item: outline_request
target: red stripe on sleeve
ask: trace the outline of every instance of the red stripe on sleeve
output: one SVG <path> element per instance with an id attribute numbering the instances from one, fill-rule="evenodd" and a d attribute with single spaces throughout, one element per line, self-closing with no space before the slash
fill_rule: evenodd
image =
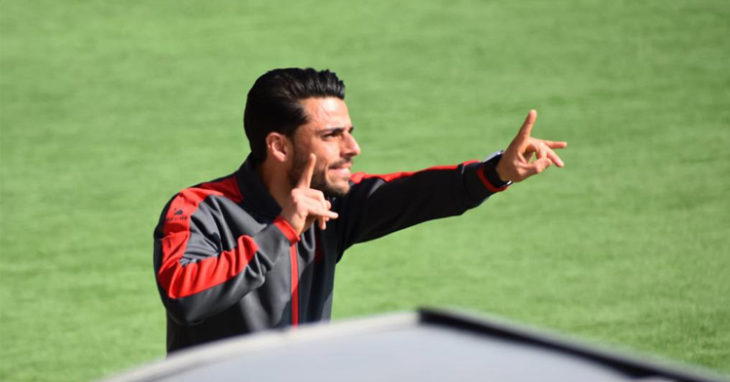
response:
<path id="1" fill-rule="evenodd" d="M 221 253 L 217 256 L 208 258 L 185 266 L 181 266 L 179 260 L 184 250 L 184 246 L 176 245 L 180 238 L 175 236 L 165 237 L 162 243 L 164 253 L 172 253 L 172 256 L 166 257 L 158 274 L 158 279 L 160 283 L 167 291 L 168 296 L 173 299 L 186 297 L 223 283 L 239 274 L 251 260 L 258 249 L 258 247 L 251 237 L 243 235 L 238 238 L 237 248 Z M 186 242 L 189 235 L 183 235 Z"/>
<path id="2" fill-rule="evenodd" d="M 505 190 L 509 187 L 508 186 L 500 187 L 496 187 L 489 182 L 489 181 L 484 174 L 484 168 L 481 168 L 477 170 L 478 177 L 480 180 L 484 185 L 490 192 L 495 193 L 500 192 Z"/>
<path id="3" fill-rule="evenodd" d="M 190 219 L 199 206 L 208 196 L 215 195 L 226 197 L 239 204 L 243 199 L 234 176 L 230 176 L 219 181 L 201 184 L 197 187 L 186 189 L 179 193 L 169 206 L 163 228 L 164 236 L 161 242 L 162 246 L 162 264 L 158 272 L 157 277 L 160 284 L 166 291 L 170 298 L 180 298 L 188 296 L 222 283 L 234 277 L 241 272 L 252 258 L 258 249 L 257 245 L 251 237 L 243 235 L 237 239 L 237 245 L 233 249 L 182 267 L 180 260 L 185 252 L 190 235 Z"/>
<path id="4" fill-rule="evenodd" d="M 416 174 L 429 171 L 448 170 L 454 170 L 460 165 L 445 165 L 443 166 L 435 166 L 424 169 L 419 171 L 411 172 L 399 172 L 387 174 L 367 174 L 363 172 L 355 173 L 351 175 L 350 181 L 356 184 L 361 182 L 366 179 L 374 178 L 378 178 L 383 180 L 386 182 L 390 182 L 397 179 L 412 176 Z M 466 165 L 477 162 L 479 161 L 474 160 L 472 161 L 465 162 L 461 165 Z"/>

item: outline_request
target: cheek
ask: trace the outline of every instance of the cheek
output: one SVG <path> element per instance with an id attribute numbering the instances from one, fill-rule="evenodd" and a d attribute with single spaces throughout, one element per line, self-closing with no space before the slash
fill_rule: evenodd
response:
<path id="1" fill-rule="evenodd" d="M 339 149 L 337 145 L 331 144 L 333 145 L 324 145 L 319 149 L 321 149 L 318 154 L 321 159 L 325 162 L 329 164 L 338 160 L 339 158 Z"/>

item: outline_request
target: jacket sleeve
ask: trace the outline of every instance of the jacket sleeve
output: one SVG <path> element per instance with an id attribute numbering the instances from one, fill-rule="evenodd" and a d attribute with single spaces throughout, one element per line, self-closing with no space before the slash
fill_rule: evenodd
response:
<path id="1" fill-rule="evenodd" d="M 333 207 L 340 215 L 342 220 L 337 222 L 338 236 L 341 240 L 338 247 L 340 253 L 353 244 L 374 239 L 398 230 L 432 219 L 458 215 L 480 204 L 493 193 L 504 190 L 507 184 L 495 182 L 494 166 L 499 157 L 496 161 L 478 162 L 467 162 L 454 166 L 444 166 L 434 167 L 419 171 L 381 175 L 353 174 L 351 179 L 352 185 L 347 195 L 335 202 Z"/>
<path id="2" fill-rule="evenodd" d="M 188 214 L 180 214 L 181 208 L 173 208 L 169 205 L 164 210 L 154 235 L 154 267 L 158 289 L 169 316 L 174 320 L 183 324 L 193 324 L 229 308 L 251 291 L 262 285 L 267 273 L 279 257 L 289 253 L 291 245 L 299 240 L 293 228 L 282 218 L 278 218 L 253 235 L 242 235 L 236 238 L 234 245 L 224 248 L 220 238 L 227 233 L 219 232 L 220 222 L 215 220 L 211 205 L 201 204 Z M 173 198 L 171 205 L 177 203 Z"/>

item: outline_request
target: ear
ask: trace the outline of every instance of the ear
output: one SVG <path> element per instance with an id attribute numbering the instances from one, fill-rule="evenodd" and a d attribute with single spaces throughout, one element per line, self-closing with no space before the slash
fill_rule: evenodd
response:
<path id="1" fill-rule="evenodd" d="M 283 134 L 275 132 L 272 132 L 267 135 L 265 140 L 267 148 L 267 156 L 271 156 L 275 160 L 279 162 L 285 162 L 289 160 L 293 157 L 293 145 L 289 138 Z"/>

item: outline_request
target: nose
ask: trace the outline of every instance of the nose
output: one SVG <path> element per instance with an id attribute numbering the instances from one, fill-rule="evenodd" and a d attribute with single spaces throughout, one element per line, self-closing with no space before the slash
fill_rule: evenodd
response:
<path id="1" fill-rule="evenodd" d="M 344 146 L 343 149 L 343 154 L 350 157 L 355 156 L 360 154 L 361 150 L 359 145 L 353 135 L 348 132 L 345 134 L 345 138 L 343 141 Z"/>

